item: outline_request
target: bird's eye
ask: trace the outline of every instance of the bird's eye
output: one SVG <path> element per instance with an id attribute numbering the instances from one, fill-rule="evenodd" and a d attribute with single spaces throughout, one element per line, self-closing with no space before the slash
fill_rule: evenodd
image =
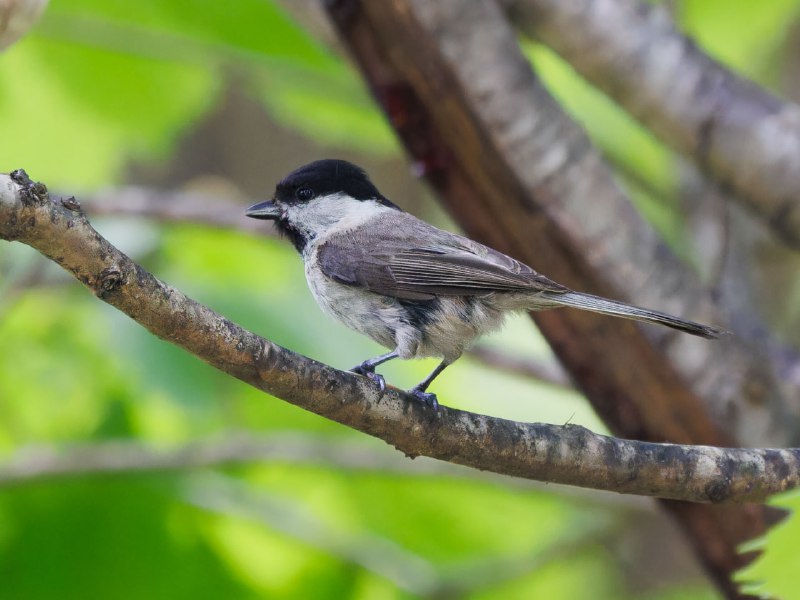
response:
<path id="1" fill-rule="evenodd" d="M 301 201 L 308 201 L 314 197 L 314 193 L 312 189 L 307 187 L 301 187 L 296 190 L 295 195 L 296 198 Z"/>

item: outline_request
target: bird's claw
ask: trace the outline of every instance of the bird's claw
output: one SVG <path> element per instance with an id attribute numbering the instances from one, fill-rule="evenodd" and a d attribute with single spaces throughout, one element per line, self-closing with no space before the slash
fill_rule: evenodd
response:
<path id="1" fill-rule="evenodd" d="M 378 388 L 378 399 L 382 398 L 386 390 L 386 384 L 384 376 L 374 372 L 368 373 L 365 375 L 376 384 Z"/>
<path id="2" fill-rule="evenodd" d="M 377 385 L 379 394 L 378 399 L 382 398 L 386 389 L 385 377 L 375 372 L 374 368 L 364 363 L 359 365 L 350 369 L 351 372 L 365 376 Z"/>
<path id="3" fill-rule="evenodd" d="M 438 400 L 436 394 L 432 393 L 428 393 L 421 390 L 417 388 L 412 388 L 408 393 L 435 411 L 439 411 L 439 405 Z"/>
<path id="4" fill-rule="evenodd" d="M 375 366 L 369 364 L 369 360 L 364 362 L 354 367 L 349 371 L 366 377 L 376 384 L 378 388 L 379 399 L 383 397 L 386 389 L 385 377 L 375 372 Z M 436 394 L 426 392 L 418 387 L 410 389 L 408 393 L 421 402 L 435 411 L 439 411 L 439 404 Z"/>
<path id="5" fill-rule="evenodd" d="M 371 365 L 368 360 L 354 367 L 349 370 L 350 372 L 361 375 L 368 376 L 368 374 L 375 372 L 375 367 Z"/>

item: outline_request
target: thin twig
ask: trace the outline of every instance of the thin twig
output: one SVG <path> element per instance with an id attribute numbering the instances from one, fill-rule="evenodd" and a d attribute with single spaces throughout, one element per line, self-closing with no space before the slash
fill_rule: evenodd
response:
<path id="1" fill-rule="evenodd" d="M 303 433 L 285 432 L 257 435 L 244 432 L 232 432 L 222 436 L 196 440 L 170 447 L 156 447 L 138 440 L 120 440 L 61 445 L 33 445 L 20 448 L 0 462 L 0 488 L 33 485 L 58 479 L 140 474 L 259 463 L 281 463 L 322 466 L 353 471 L 388 473 L 407 476 L 463 479 L 509 488 L 555 493 L 570 500 L 594 506 L 601 504 L 616 508 L 649 512 L 653 504 L 642 498 L 603 493 L 579 488 L 549 484 L 482 471 L 425 457 L 419 457 L 413 461 L 388 447 L 368 439 L 354 440 L 336 436 L 313 436 Z"/>
<path id="2" fill-rule="evenodd" d="M 568 375 L 558 363 L 554 361 L 537 360 L 530 358 L 522 358 L 495 349 L 488 346 L 478 346 L 468 351 L 468 355 L 486 366 L 560 387 L 574 390 L 574 385 Z"/>
<path id="3" fill-rule="evenodd" d="M 193 222 L 217 227 L 233 229 L 267 236 L 272 234 L 272 228 L 266 226 L 261 222 L 245 217 L 244 210 L 247 205 L 244 201 L 238 202 L 231 197 L 213 196 L 199 192 L 177 191 L 166 191 L 140 186 L 125 186 L 118 188 L 102 190 L 93 195 L 90 200 L 82 203 L 83 209 L 92 216 L 127 216 L 152 218 L 172 222 Z"/>

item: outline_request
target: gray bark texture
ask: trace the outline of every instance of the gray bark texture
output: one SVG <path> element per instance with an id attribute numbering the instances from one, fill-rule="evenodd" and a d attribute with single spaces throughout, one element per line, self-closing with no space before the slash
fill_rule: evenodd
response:
<path id="1" fill-rule="evenodd" d="M 709 57 L 677 29 L 665 7 L 636 0 L 501 0 L 513 21 L 526 33 L 543 42 L 561 55 L 587 80 L 605 92 L 674 149 L 691 158 L 714 179 L 731 188 L 739 201 L 796 250 L 800 247 L 800 107 L 791 102 L 780 99 L 739 76 Z"/>

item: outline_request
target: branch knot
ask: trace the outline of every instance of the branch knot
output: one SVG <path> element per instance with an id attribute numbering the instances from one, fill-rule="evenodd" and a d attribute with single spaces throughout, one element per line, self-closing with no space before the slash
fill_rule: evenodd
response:
<path id="1" fill-rule="evenodd" d="M 18 169 L 11 172 L 9 176 L 13 182 L 20 186 L 20 190 L 19 195 L 21 200 L 24 205 L 42 205 L 49 200 L 46 185 L 40 182 L 36 182 L 32 181 L 24 169 Z"/>
<path id="2" fill-rule="evenodd" d="M 112 266 L 102 271 L 98 277 L 98 284 L 96 290 L 96 295 L 101 299 L 117 289 L 125 282 L 122 272 L 117 266 Z"/>
<path id="3" fill-rule="evenodd" d="M 81 213 L 81 206 L 79 201 L 73 196 L 66 198 L 61 198 L 60 202 L 63 207 L 73 212 Z"/>

